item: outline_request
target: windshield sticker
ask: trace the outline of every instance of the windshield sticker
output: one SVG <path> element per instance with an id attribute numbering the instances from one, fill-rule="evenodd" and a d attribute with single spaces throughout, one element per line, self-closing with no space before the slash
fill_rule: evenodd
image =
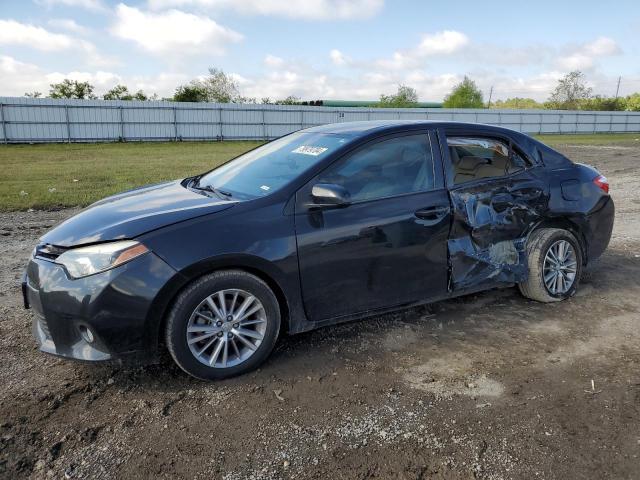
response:
<path id="1" fill-rule="evenodd" d="M 270 187 L 266 185 L 264 185 L 260 186 L 261 189 L 265 191 L 271 190 L 270 189 Z"/>
<path id="2" fill-rule="evenodd" d="M 325 147 L 302 146 L 301 146 L 292 151 L 292 153 L 297 153 L 307 155 L 317 156 L 329 149 Z"/>

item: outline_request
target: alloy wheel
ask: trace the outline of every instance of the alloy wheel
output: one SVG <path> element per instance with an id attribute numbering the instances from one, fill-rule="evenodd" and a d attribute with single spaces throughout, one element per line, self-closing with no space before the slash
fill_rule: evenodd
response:
<path id="1" fill-rule="evenodd" d="M 566 240 L 558 240 L 550 246 L 544 259 L 543 273 L 544 283 L 548 291 L 554 295 L 564 295 L 569 291 L 575 282 L 577 271 L 577 259 L 575 251 L 571 243 Z"/>
<path id="2" fill-rule="evenodd" d="M 254 354 L 264 339 L 267 323 L 267 317 L 264 307 L 258 298 L 246 291 L 239 289 L 226 289 L 215 292 L 204 299 L 196 308 L 191 315 L 187 326 L 186 336 L 187 343 L 191 352 L 198 361 L 210 367 L 217 368 L 227 368 L 235 366 L 245 361 Z"/>

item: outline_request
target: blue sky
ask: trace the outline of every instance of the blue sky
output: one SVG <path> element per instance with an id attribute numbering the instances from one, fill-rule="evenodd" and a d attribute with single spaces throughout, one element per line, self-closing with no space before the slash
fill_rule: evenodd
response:
<path id="1" fill-rule="evenodd" d="M 395 0 L 124 0 L 0 0 L 0 95 L 19 95 L 33 91 L 48 92 L 48 85 L 66 77 L 93 82 L 99 95 L 117 83 L 169 97 L 177 86 L 206 73 L 209 66 L 221 68 L 236 78 L 244 96 L 279 98 L 295 95 L 305 99 L 375 99 L 382 93 L 393 93 L 399 83 L 415 87 L 422 101 L 439 100 L 467 74 L 487 93 L 493 85 L 493 99 L 526 95 L 543 101 L 561 75 L 576 68 L 584 71 L 596 94 L 614 95 L 618 76 L 622 76 L 621 95 L 640 90 L 640 2 L 623 0 L 609 6 L 593 1 L 541 1 L 523 7 L 512 1 L 466 1 L 448 2 Z"/>

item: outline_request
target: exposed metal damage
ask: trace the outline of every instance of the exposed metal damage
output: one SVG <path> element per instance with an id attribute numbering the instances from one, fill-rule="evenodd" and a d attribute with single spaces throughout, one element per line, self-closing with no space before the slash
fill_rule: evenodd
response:
<path id="1" fill-rule="evenodd" d="M 527 278 L 528 272 L 526 253 L 526 240 L 529 230 L 536 222 L 547 205 L 548 198 L 540 188 L 515 189 L 507 184 L 499 184 L 493 190 L 479 189 L 469 189 L 450 191 L 453 210 L 452 226 L 448 247 L 451 275 L 451 287 L 453 291 L 469 289 L 489 284 L 507 284 L 520 282 Z"/>

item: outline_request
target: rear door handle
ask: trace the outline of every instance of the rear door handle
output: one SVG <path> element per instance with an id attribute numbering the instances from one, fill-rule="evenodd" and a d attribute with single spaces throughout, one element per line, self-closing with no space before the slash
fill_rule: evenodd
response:
<path id="1" fill-rule="evenodd" d="M 433 220 L 441 218 L 450 213 L 450 208 L 447 206 L 436 206 L 432 207 L 428 207 L 421 209 L 417 210 L 414 214 L 417 218 L 428 220 Z"/>

